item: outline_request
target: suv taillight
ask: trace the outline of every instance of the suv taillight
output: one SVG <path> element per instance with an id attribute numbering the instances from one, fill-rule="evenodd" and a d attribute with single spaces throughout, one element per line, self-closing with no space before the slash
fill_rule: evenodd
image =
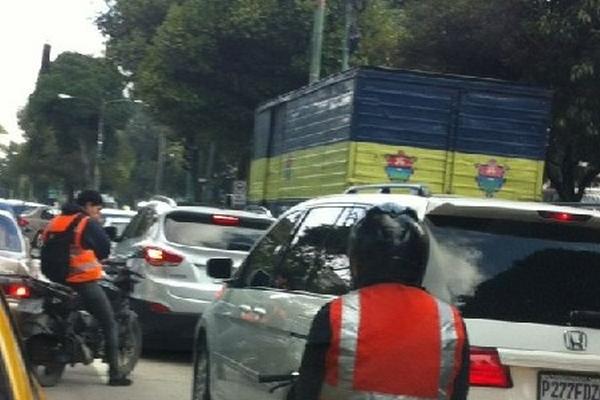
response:
<path id="1" fill-rule="evenodd" d="M 31 298 L 31 289 L 27 286 L 23 284 L 19 283 L 11 283 L 4 286 L 5 293 L 7 297 L 20 299 Z"/>
<path id="2" fill-rule="evenodd" d="M 512 387 L 512 383 L 509 368 L 502 364 L 496 348 L 470 347 L 470 367 L 469 382 L 471 386 L 477 386 L 503 388 L 508 388 Z"/>
<path id="3" fill-rule="evenodd" d="M 176 266 L 180 264 L 184 259 L 182 255 L 157 247 L 151 246 L 143 247 L 143 254 L 145 261 L 149 264 L 153 266 Z"/>
<path id="4" fill-rule="evenodd" d="M 21 216 L 18 216 L 17 218 L 17 222 L 20 227 L 27 227 L 25 226 L 29 225 L 29 221 L 25 218 Z"/>

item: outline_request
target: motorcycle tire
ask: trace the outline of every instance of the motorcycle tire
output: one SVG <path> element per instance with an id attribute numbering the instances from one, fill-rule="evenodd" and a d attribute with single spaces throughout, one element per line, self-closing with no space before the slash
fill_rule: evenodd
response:
<path id="1" fill-rule="evenodd" d="M 53 364 L 39 365 L 32 365 L 32 369 L 38 381 L 42 387 L 52 387 L 56 385 L 61 379 L 65 369 L 66 364 L 60 363 L 51 363 Z"/>
<path id="2" fill-rule="evenodd" d="M 137 315 L 131 311 L 120 321 L 119 354 L 119 367 L 122 374 L 127 375 L 133 371 L 141 355 L 142 349 L 142 333 L 140 324 Z"/>

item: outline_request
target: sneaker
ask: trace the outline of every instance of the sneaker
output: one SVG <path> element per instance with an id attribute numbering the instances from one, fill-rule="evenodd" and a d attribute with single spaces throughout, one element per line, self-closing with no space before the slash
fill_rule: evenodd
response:
<path id="1" fill-rule="evenodd" d="M 126 377 L 111 377 L 110 379 L 109 377 L 108 385 L 111 386 L 129 386 L 132 384 L 132 380 Z"/>

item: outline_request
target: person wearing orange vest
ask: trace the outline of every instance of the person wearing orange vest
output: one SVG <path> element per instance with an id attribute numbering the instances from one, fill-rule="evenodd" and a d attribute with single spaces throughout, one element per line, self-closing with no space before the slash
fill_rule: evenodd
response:
<path id="1" fill-rule="evenodd" d="M 100 224 L 101 214 L 103 203 L 100 193 L 93 190 L 84 190 L 77 195 L 76 203 L 63 206 L 61 214 L 51 220 L 45 230 L 44 237 L 50 233 L 65 231 L 74 220 L 80 218 L 74 230 L 75 238 L 70 250 L 70 257 L 69 270 L 66 280 L 67 284 L 77 292 L 85 307 L 99 322 L 104 333 L 106 350 L 109 367 L 109 377 L 108 384 L 112 386 L 129 386 L 132 382 L 127 377 L 120 373 L 118 359 L 119 346 L 118 341 L 118 329 L 111 304 L 106 294 L 97 282 L 103 278 L 103 268 L 99 260 L 106 259 L 110 253 L 110 240 Z"/>
<path id="2" fill-rule="evenodd" d="M 287 399 L 308 400 L 385 400 L 466 399 L 468 391 L 469 347 L 464 323 L 458 311 L 452 306 L 430 295 L 421 287 L 429 254 L 429 242 L 427 234 L 419 223 L 414 210 L 388 203 L 370 208 L 351 230 L 348 247 L 351 272 L 355 289 L 323 306 L 313 320 L 302 360 L 298 378 Z"/>

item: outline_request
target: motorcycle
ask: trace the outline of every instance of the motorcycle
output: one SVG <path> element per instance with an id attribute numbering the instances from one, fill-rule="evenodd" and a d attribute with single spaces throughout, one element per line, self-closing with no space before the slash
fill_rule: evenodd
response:
<path id="1" fill-rule="evenodd" d="M 60 380 L 67 364 L 73 365 L 77 363 L 90 364 L 96 359 L 101 359 L 106 362 L 104 339 L 100 326 L 93 316 L 84 309 L 78 296 L 70 287 L 56 283 L 29 278 L 23 282 L 31 290 L 31 296 L 20 301 L 17 306 L 18 319 L 28 361 L 42 386 L 55 386 Z M 114 310 L 119 336 L 119 366 L 122 373 L 129 374 L 138 362 L 142 348 L 142 339 L 141 328 L 136 314 L 130 307 L 129 298 L 134 286 L 142 276 L 128 268 L 125 261 L 111 260 L 105 262 L 104 269 L 106 275 L 99 283 L 106 292 Z"/>

